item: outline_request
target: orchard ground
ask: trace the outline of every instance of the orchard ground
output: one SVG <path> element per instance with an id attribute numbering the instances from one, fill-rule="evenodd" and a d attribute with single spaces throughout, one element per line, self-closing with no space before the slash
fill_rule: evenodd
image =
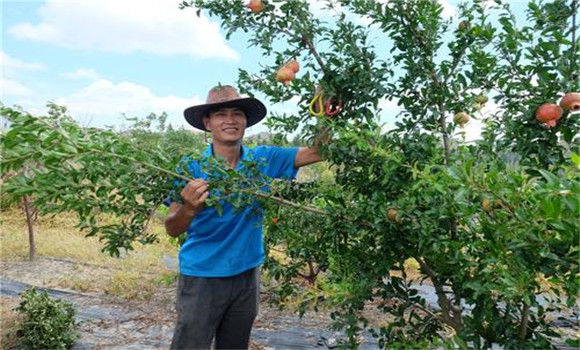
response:
<path id="1" fill-rule="evenodd" d="M 1 349 L 11 349 L 16 347 L 15 333 L 19 316 L 13 309 L 19 304 L 18 292 L 31 286 L 46 289 L 52 296 L 71 301 L 77 307 L 81 336 L 76 345 L 75 349 L 96 348 L 133 348 L 138 349 L 168 348 L 176 316 L 174 305 L 175 299 L 176 256 L 178 249 L 165 234 L 161 219 L 155 219 L 150 229 L 159 234 L 160 243 L 139 247 L 117 259 L 100 252 L 102 245 L 97 238 L 87 237 L 74 228 L 76 222 L 74 216 L 61 215 L 54 218 L 39 217 L 35 224 L 37 260 L 28 261 L 28 240 L 25 218 L 21 211 L 14 208 L 2 212 L 2 233 L 0 237 L 0 278 L 2 289 L 0 295 Z M 256 320 L 250 349 L 284 348 L 292 343 L 295 348 L 307 348 L 318 344 L 334 346 L 339 336 L 326 328 L 331 323 L 326 312 L 308 313 L 301 320 L 291 311 L 281 311 L 268 303 L 267 286 L 263 286 L 260 313 Z"/>
<path id="2" fill-rule="evenodd" d="M 175 317 L 174 303 L 177 247 L 164 233 L 161 219 L 155 219 L 150 229 L 159 235 L 161 242 L 151 245 L 141 246 L 117 259 L 100 252 L 102 245 L 97 238 L 88 238 L 74 228 L 75 220 L 74 216 L 61 215 L 54 218 L 39 217 L 35 225 L 36 232 L 37 260 L 28 261 L 28 240 L 24 215 L 16 207 L 2 212 L 2 233 L 0 237 L 0 262 L 2 291 L 0 295 L 1 349 L 13 349 L 17 341 L 14 336 L 19 315 L 12 309 L 18 305 L 18 292 L 32 286 L 48 289 L 52 296 L 71 301 L 77 306 L 81 335 L 74 349 L 103 348 L 133 348 L 146 349 L 167 348 L 171 338 Z M 262 287 L 262 301 L 252 337 L 251 349 L 318 348 L 333 348 L 342 336 L 330 330 L 329 310 L 321 310 L 317 313 L 308 312 L 300 319 L 291 309 L 282 311 L 269 303 L 268 284 Z M 580 332 L 577 321 L 573 324 L 564 322 L 559 329 L 567 340 L 580 338 Z M 370 303 L 364 311 L 372 322 L 378 326 L 390 321 Z M 429 292 L 430 285 L 421 290 L 429 304 L 436 304 L 434 293 Z M 364 342 L 361 348 L 376 349 L 376 344 L 371 337 L 363 337 Z M 408 268 L 410 276 L 417 273 L 415 263 L 409 261 Z M 569 313 L 568 321 L 573 317 Z"/>

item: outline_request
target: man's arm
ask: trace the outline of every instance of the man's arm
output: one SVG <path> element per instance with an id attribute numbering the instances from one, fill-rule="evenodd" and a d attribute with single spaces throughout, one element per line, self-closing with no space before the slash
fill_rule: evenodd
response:
<path id="1" fill-rule="evenodd" d="M 204 208 L 206 200 L 209 194 L 208 189 L 208 185 L 204 180 L 198 179 L 199 180 L 190 181 L 181 192 L 181 195 L 185 204 L 171 203 L 165 223 L 166 232 L 173 237 L 177 237 L 188 229 L 192 219 Z"/>
<path id="2" fill-rule="evenodd" d="M 174 202 L 170 205 L 168 214 L 165 220 L 165 224 L 166 232 L 172 237 L 176 237 L 187 230 L 189 226 L 191 221 L 197 213 L 196 211 L 190 211 L 183 205 Z"/>
<path id="3" fill-rule="evenodd" d="M 294 167 L 297 168 L 304 166 L 321 161 L 322 157 L 319 154 L 318 148 L 316 147 L 306 148 L 308 147 L 300 147 L 297 152 L 294 164 Z"/>
<path id="4" fill-rule="evenodd" d="M 326 143 L 330 142 L 331 138 L 328 131 L 327 127 L 323 126 L 319 128 L 319 132 L 315 138 L 313 147 L 300 147 L 297 152 L 294 164 L 295 168 L 297 168 L 318 162 L 323 160 L 323 158 L 320 154 L 319 149 L 319 145 L 322 143 Z"/>

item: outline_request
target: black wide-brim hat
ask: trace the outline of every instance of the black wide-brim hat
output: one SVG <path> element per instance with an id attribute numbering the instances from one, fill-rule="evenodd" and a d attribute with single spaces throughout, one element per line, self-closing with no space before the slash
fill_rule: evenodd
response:
<path id="1" fill-rule="evenodd" d="M 236 107 L 243 110 L 247 119 L 247 127 L 254 125 L 262 120 L 267 115 L 267 110 L 264 104 L 257 99 L 252 97 L 242 98 L 234 87 L 227 85 L 223 85 L 212 88 L 208 94 L 205 104 L 193 106 L 185 109 L 184 114 L 186 121 L 195 128 L 205 131 L 209 131 L 204 127 L 203 118 L 208 115 L 211 110 L 222 108 L 231 108 Z"/>

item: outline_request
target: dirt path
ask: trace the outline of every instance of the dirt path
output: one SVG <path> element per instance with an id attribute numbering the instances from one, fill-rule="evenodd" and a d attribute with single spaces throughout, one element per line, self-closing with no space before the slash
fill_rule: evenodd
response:
<path id="1" fill-rule="evenodd" d="M 88 349 L 168 349 L 172 335 L 175 317 L 174 298 L 175 286 L 160 287 L 149 301 L 126 300 L 92 292 L 83 293 L 51 287 L 46 289 L 59 274 L 66 275 L 79 268 L 69 262 L 50 259 L 40 259 L 33 263 L 26 261 L 12 262 L 0 261 L 0 301 L 16 305 L 19 292 L 33 286 L 46 290 L 51 296 L 72 302 L 78 310 L 78 318 L 81 322 L 80 332 L 82 337 L 74 344 L 73 350 Z M 279 311 L 263 302 L 252 333 L 251 349 L 326 349 L 335 347 L 339 334 L 329 331 L 326 327 L 330 322 L 329 318 L 320 314 L 309 314 L 301 319 L 294 315 Z M 376 343 L 369 339 L 361 349 L 377 349 Z"/>
<path id="2" fill-rule="evenodd" d="M 94 277 L 111 275 L 111 269 L 104 267 L 99 268 L 88 266 L 80 267 L 75 262 L 53 259 L 39 259 L 33 263 L 26 261 L 0 261 L 0 302 L 4 311 L 17 305 L 18 293 L 32 286 L 44 288 L 54 297 L 70 301 L 75 305 L 78 311 L 78 319 L 82 321 L 80 329 L 81 336 L 72 349 L 168 349 L 171 340 L 176 313 L 174 307 L 175 285 L 156 285 L 154 292 L 147 300 L 128 300 L 97 292 L 80 292 L 62 289 L 53 284 L 75 274 L 90 273 Z M 252 332 L 251 349 L 333 349 L 342 335 L 327 330 L 331 320 L 324 313 L 307 313 L 304 318 L 279 310 L 263 302 Z M 565 337 L 574 339 L 580 335 L 577 316 L 570 312 L 561 319 L 556 321 L 561 332 Z M 436 298 L 431 286 L 417 286 L 419 291 L 429 303 L 434 302 Z M 375 340 L 367 336 L 360 348 L 365 350 L 378 348 Z M 561 337 L 556 344 L 560 349 L 575 349 L 565 346 Z M 4 344 L 3 348 L 9 348 Z"/>

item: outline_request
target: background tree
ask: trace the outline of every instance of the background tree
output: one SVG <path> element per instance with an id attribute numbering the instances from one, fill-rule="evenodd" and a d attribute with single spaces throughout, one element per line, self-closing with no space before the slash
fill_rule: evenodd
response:
<path id="1" fill-rule="evenodd" d="M 175 130 L 153 133 L 145 125 L 158 119 L 153 113 L 143 120 L 137 118 L 129 129 L 122 132 L 80 127 L 66 112 L 66 108 L 49 104 L 49 115 L 36 117 L 17 109 L 2 107 L 1 114 L 11 122 L 11 127 L 1 137 L 3 152 L 1 167 L 2 174 L 8 174 L 2 186 L 3 195 L 16 201 L 34 196 L 34 206 L 41 215 L 54 214 L 73 211 L 78 215 L 79 228 L 86 231 L 89 236 L 98 235 L 105 243 L 104 250 L 118 257 L 122 249 L 131 250 L 135 242 L 146 244 L 155 242 L 158 238 L 147 230 L 148 224 L 162 202 L 171 196 L 179 196 L 174 189 L 174 180 L 189 179 L 175 172 L 179 161 L 185 154 L 195 154 L 202 144 L 202 136 L 183 130 Z M 102 214 L 111 214 L 117 221 L 103 220 Z"/>

